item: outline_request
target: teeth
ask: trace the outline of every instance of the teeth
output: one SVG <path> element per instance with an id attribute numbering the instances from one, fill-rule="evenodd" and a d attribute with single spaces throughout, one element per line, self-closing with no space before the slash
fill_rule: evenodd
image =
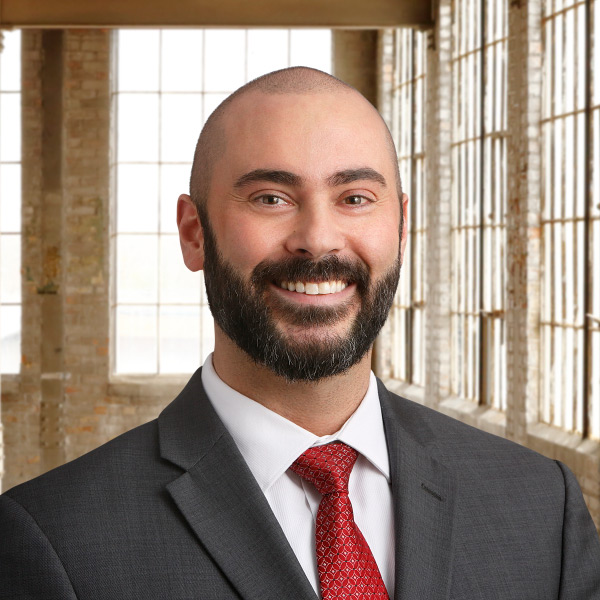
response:
<path id="1" fill-rule="evenodd" d="M 323 295 L 337 293 L 341 291 L 347 287 L 347 284 L 339 280 L 332 280 L 334 281 L 318 282 L 289 282 L 285 281 L 280 284 L 280 287 L 286 290 L 293 291 L 310 295 Z"/>

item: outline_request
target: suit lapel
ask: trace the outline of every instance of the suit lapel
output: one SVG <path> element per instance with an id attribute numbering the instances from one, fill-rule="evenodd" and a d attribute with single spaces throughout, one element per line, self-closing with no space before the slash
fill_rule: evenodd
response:
<path id="1" fill-rule="evenodd" d="M 449 470 L 432 456 L 432 451 L 426 447 L 435 438 L 421 415 L 415 415 L 407 401 L 390 395 L 379 381 L 379 390 L 390 459 L 395 516 L 396 582 L 395 599 L 420 598 L 431 600 L 442 600 L 448 597 L 452 559 L 452 539 L 456 486 L 454 476 Z"/>
<path id="2" fill-rule="evenodd" d="M 181 394 L 159 417 L 161 456 L 181 467 L 185 472 L 166 487 L 201 543 L 242 597 L 248 600 L 286 599 L 315 600 L 316 596 L 259 487 L 229 434 L 211 406 L 201 384 L 200 371 L 197 371 Z"/>

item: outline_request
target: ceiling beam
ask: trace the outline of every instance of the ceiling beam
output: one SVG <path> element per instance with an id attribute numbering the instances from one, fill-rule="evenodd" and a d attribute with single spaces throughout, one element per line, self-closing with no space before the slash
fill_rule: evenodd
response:
<path id="1" fill-rule="evenodd" d="M 0 0 L 0 28 L 45 28 L 100 27 L 104 28 L 131 27 L 310 27 L 371 29 L 384 27 L 413 26 L 424 28 L 431 26 L 433 21 L 432 1 L 406 0 L 251 0 Z"/>

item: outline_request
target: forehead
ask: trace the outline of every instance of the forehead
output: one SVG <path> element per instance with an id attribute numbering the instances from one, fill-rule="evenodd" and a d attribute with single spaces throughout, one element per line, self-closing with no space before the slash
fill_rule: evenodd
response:
<path id="1" fill-rule="evenodd" d="M 220 161 L 225 170 L 236 168 L 243 170 L 267 167 L 285 168 L 308 175 L 318 176 L 319 172 L 324 176 L 336 170 L 351 167 L 371 167 L 379 170 L 392 168 L 393 154 L 389 149 L 385 125 L 374 108 L 356 92 L 343 90 L 303 94 L 267 94 L 259 92 L 251 92 L 234 101 L 223 118 L 223 132 L 225 139 L 225 150 Z"/>

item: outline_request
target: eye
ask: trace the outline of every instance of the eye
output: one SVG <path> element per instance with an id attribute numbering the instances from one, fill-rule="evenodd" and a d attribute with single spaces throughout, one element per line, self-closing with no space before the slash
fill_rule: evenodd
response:
<path id="1" fill-rule="evenodd" d="M 265 194 L 255 198 L 255 201 L 261 204 L 269 206 L 281 206 L 287 204 L 286 200 L 279 196 L 272 194 Z"/>
<path id="2" fill-rule="evenodd" d="M 359 195 L 352 195 L 346 196 L 343 200 L 344 204 L 352 206 L 362 206 L 367 204 L 372 201 L 365 196 Z"/>

